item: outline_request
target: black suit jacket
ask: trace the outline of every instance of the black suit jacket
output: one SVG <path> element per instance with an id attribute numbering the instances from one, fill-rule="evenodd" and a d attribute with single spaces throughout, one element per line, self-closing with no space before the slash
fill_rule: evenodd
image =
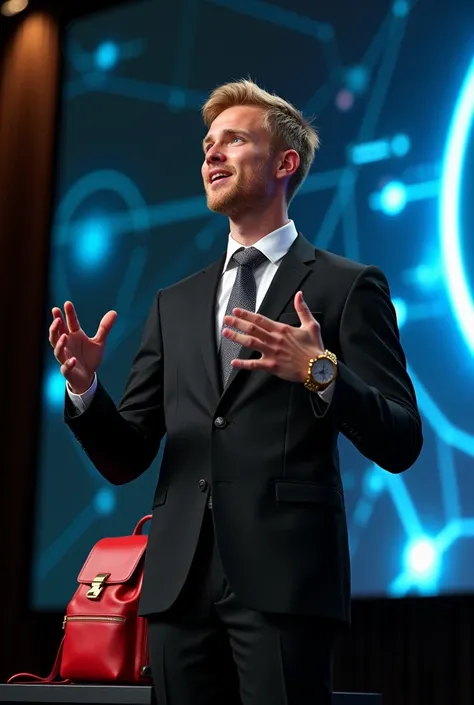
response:
<path id="1" fill-rule="evenodd" d="M 234 370 L 224 393 L 221 389 L 215 330 L 215 303 L 224 257 L 202 271 L 156 294 L 122 399 L 117 408 L 100 383 L 90 407 L 80 416 L 66 402 L 66 421 L 101 474 L 114 484 L 127 483 L 145 472 L 157 454 L 161 439 L 166 434 L 165 450 L 154 498 L 140 614 L 160 613 L 172 605 L 183 586 L 191 564 L 211 488 L 216 539 L 230 586 L 242 603 L 258 611 L 319 615 L 344 621 L 350 620 L 350 571 L 346 519 L 337 448 L 338 433 L 346 435 L 364 456 L 394 474 L 411 467 L 422 447 L 422 431 L 414 390 L 408 376 L 387 281 L 380 271 L 315 248 L 299 234 L 280 266 L 260 308 L 262 315 L 293 325 L 300 325 L 292 300 L 299 288 L 322 329 L 324 345 L 339 357 L 339 372 L 330 406 L 299 384 L 284 381 L 264 371 Z M 244 347 L 242 356 L 259 355 Z"/>

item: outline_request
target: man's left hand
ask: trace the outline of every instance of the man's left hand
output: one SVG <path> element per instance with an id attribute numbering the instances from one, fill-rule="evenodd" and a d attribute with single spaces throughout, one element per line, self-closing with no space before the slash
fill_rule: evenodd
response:
<path id="1" fill-rule="evenodd" d="M 235 359 L 231 362 L 233 367 L 248 370 L 265 370 L 285 380 L 302 383 L 306 380 L 309 360 L 322 353 L 324 348 L 319 324 L 312 315 L 304 300 L 301 290 L 294 297 L 294 306 L 301 323 L 301 327 L 294 327 L 280 322 L 276 322 L 262 315 L 242 309 L 235 308 L 232 316 L 225 316 L 223 325 L 237 328 L 240 332 L 227 328 L 223 328 L 222 335 L 247 347 L 261 352 L 261 358 L 248 360 Z"/>

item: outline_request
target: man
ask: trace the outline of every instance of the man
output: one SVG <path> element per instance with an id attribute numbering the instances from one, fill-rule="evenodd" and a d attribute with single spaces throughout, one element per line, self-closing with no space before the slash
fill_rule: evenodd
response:
<path id="1" fill-rule="evenodd" d="M 209 209 L 228 215 L 230 228 L 227 250 L 215 264 L 156 294 L 122 399 L 117 408 L 96 376 L 106 341 L 117 314 L 111 310 L 104 316 L 94 339 L 82 332 L 72 302 L 54 311 L 49 337 L 67 384 L 65 420 L 99 471 L 113 484 L 127 483 L 142 474 L 155 458 L 163 434 L 168 435 L 153 507 L 140 612 L 148 617 L 152 672 L 159 702 L 165 705 L 328 705 L 331 701 L 331 666 L 335 633 L 350 620 L 350 570 L 345 512 L 337 449 L 337 435 L 342 432 L 366 458 L 395 474 L 412 466 L 422 447 L 422 429 L 413 388 L 408 376 L 386 278 L 380 271 L 314 248 L 297 230 L 287 214 L 289 204 L 310 168 L 319 141 L 315 130 L 292 105 L 245 80 L 217 87 L 202 110 L 207 128 L 202 173 Z"/>

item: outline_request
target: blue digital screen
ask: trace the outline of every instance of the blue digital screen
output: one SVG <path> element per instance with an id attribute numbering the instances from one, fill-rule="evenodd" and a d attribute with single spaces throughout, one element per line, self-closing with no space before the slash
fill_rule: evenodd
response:
<path id="1" fill-rule="evenodd" d="M 99 378 L 118 403 L 154 293 L 219 258 L 227 243 L 227 219 L 207 211 L 200 175 L 204 131 L 199 108 L 216 84 L 249 76 L 265 88 L 283 95 L 314 119 L 323 143 L 308 177 L 289 210 L 299 230 L 317 246 L 381 268 L 388 276 L 402 339 L 423 420 L 425 443 L 420 458 L 408 472 L 394 476 L 369 463 L 342 437 L 339 445 L 348 519 L 354 597 L 399 597 L 468 592 L 474 588 L 474 240 L 474 67 L 473 8 L 470 0 L 460 0 L 454 13 L 434 13 L 432 2 L 400 0 L 351 4 L 341 0 L 325 3 L 246 0 L 181 0 L 175 3 L 135 2 L 72 23 L 66 32 L 57 198 L 51 240 L 49 308 L 73 300 L 86 333 L 93 335 L 103 314 L 113 308 L 119 315 L 109 339 Z M 129 534 L 140 517 L 149 512 L 160 463 L 160 454 L 145 476 L 122 488 L 109 485 L 97 472 L 63 422 L 64 384 L 45 333 L 44 365 L 32 598 L 35 609 L 63 609 L 76 587 L 76 577 L 92 545 L 103 536 Z"/>

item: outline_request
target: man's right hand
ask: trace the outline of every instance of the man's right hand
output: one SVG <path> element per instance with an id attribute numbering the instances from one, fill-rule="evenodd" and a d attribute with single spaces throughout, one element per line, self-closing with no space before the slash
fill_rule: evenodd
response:
<path id="1" fill-rule="evenodd" d="M 115 322 L 118 314 L 114 311 L 110 311 L 101 319 L 96 335 L 90 339 L 81 328 L 72 302 L 65 302 L 64 307 L 65 319 L 60 308 L 52 308 L 53 321 L 49 330 L 49 341 L 54 350 L 55 357 L 61 365 L 61 373 L 67 381 L 72 392 L 76 394 L 82 394 L 89 389 L 102 359 L 107 338 Z"/>

